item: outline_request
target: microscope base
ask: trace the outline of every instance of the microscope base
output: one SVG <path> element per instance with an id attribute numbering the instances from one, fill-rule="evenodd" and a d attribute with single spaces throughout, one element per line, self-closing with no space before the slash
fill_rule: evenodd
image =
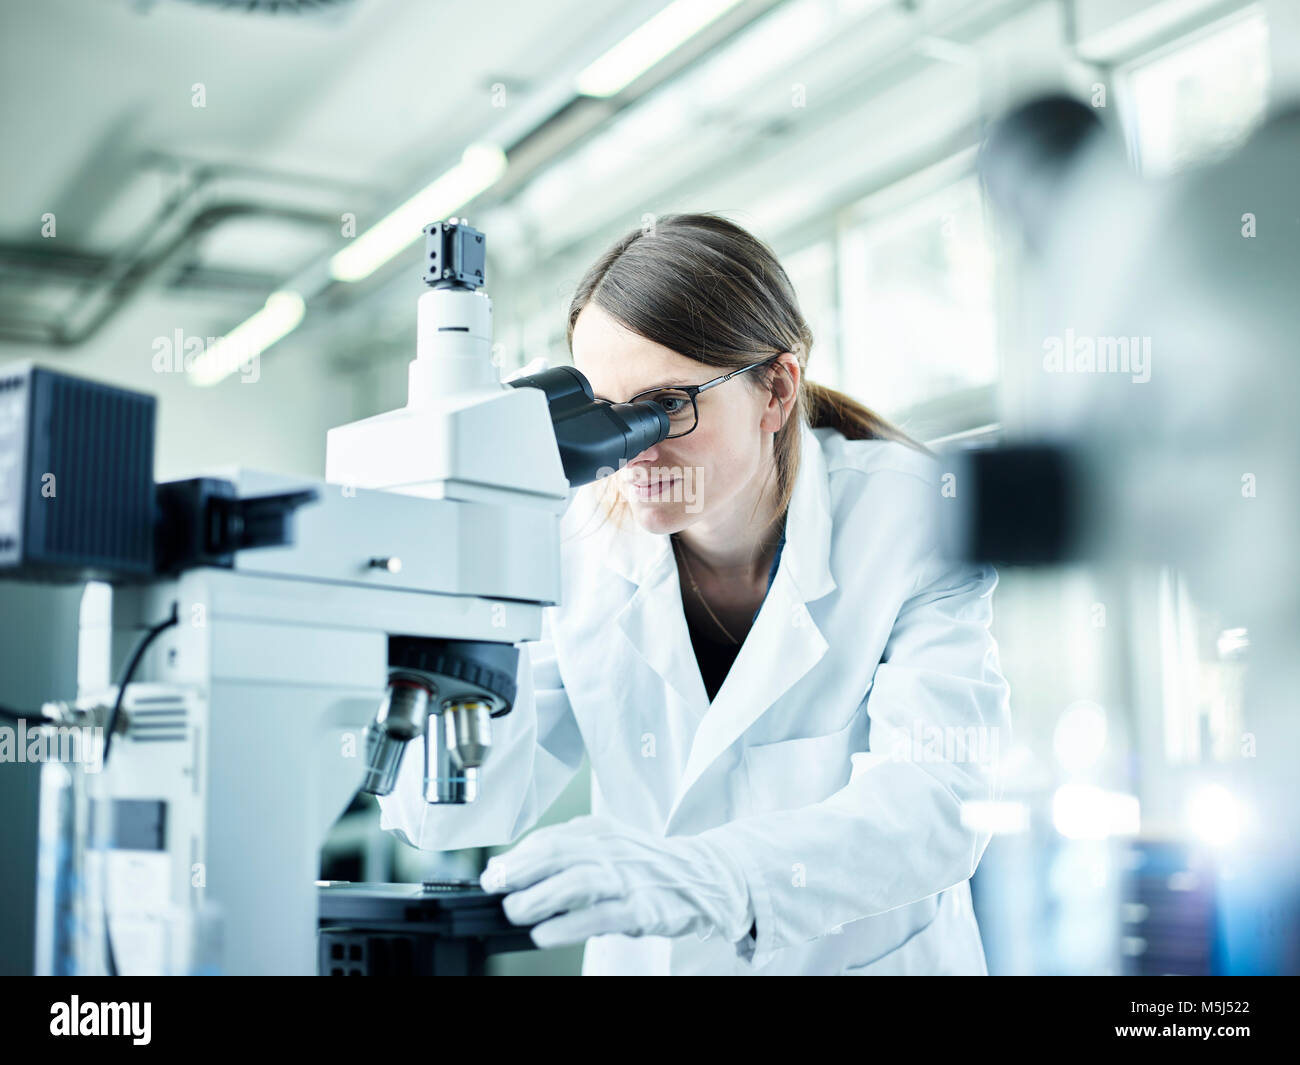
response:
<path id="1" fill-rule="evenodd" d="M 500 896 L 488 894 L 472 882 L 430 882 L 426 884 L 406 884 L 330 882 L 319 887 L 318 975 L 339 976 L 402 976 L 483 975 L 488 954 L 535 949 L 527 929 L 511 924 L 502 912 Z"/>

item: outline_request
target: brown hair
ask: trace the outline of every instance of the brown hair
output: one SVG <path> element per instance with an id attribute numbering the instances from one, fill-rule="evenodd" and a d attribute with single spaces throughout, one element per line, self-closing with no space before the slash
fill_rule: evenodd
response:
<path id="1" fill-rule="evenodd" d="M 778 480 L 777 519 L 786 514 L 800 462 L 798 425 L 802 419 L 812 428 L 832 427 L 849 439 L 884 439 L 898 441 L 929 453 L 928 449 L 864 405 L 840 392 L 807 380 L 806 367 L 814 336 L 800 311 L 793 286 L 771 248 L 741 227 L 713 213 L 667 215 L 620 238 L 592 265 L 578 286 L 569 307 L 567 337 L 571 352 L 575 324 L 581 311 L 592 301 L 634 333 L 724 373 L 787 350 L 796 356 L 802 372 L 790 413 L 774 440 L 774 470 Z M 622 522 L 628 507 L 609 479 L 604 502 L 606 517 Z M 747 387 L 770 389 L 779 364 L 741 376 Z"/>

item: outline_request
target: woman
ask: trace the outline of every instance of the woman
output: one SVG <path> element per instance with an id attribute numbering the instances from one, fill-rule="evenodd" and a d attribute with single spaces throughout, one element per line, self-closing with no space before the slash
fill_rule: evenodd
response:
<path id="1" fill-rule="evenodd" d="M 1009 738 L 1008 691 L 988 629 L 995 571 L 945 562 L 936 540 L 942 473 L 934 457 L 865 407 L 804 377 L 812 337 L 787 276 L 770 249 L 740 227 L 714 215 L 677 215 L 620 239 L 582 279 L 569 311 L 572 359 L 605 401 L 655 400 L 670 414 L 670 436 L 603 480 L 578 492 L 565 517 L 561 604 L 547 609 L 542 641 L 528 646 L 516 709 L 502 720 L 482 776 L 482 803 L 458 808 L 428 807 L 414 767 L 382 803 L 382 824 L 416 846 L 444 849 L 512 842 L 534 824 L 590 755 L 594 815 L 540 830 L 489 863 L 481 880 L 540 947 L 587 941 L 584 974 L 986 973 L 968 882 L 988 841 L 975 804 L 996 798 L 995 754 Z"/>

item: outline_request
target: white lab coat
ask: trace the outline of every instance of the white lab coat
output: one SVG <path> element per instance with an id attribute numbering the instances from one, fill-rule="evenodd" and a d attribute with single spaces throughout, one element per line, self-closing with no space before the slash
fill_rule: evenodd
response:
<path id="1" fill-rule="evenodd" d="M 477 805 L 431 808 L 421 799 L 422 740 L 410 743 L 396 791 L 381 801 L 381 824 L 417 847 L 446 849 L 511 843 L 533 826 L 590 754 L 594 811 L 664 836 L 708 833 L 737 856 L 751 886 L 758 942 L 741 948 L 720 938 L 597 936 L 586 945 L 583 974 L 985 974 L 986 964 L 967 883 L 989 841 L 973 806 L 999 797 L 995 755 L 1009 748 L 1009 693 L 988 628 L 997 573 L 989 566 L 952 565 L 940 556 L 937 529 L 942 464 L 902 443 L 847 440 L 833 429 L 802 430 L 802 454 L 779 568 L 758 617 L 714 702 L 709 703 L 687 630 L 674 554 L 667 536 L 593 521 L 594 491 L 580 490 L 564 519 L 561 605 L 545 610 L 544 637 L 521 653 L 519 697 L 511 714 L 499 720 Z"/>

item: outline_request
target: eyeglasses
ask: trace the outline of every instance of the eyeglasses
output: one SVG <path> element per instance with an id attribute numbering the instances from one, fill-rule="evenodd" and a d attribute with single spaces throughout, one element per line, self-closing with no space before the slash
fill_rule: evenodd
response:
<path id="1" fill-rule="evenodd" d="M 759 367 L 769 365 L 781 358 L 779 354 L 744 367 L 699 385 L 656 388 L 639 393 L 628 400 L 629 404 L 648 401 L 653 402 L 662 407 L 668 415 L 670 423 L 670 431 L 666 439 L 679 438 L 692 432 L 698 426 L 698 413 L 697 396 L 702 392 L 722 384 L 741 374 Z"/>

